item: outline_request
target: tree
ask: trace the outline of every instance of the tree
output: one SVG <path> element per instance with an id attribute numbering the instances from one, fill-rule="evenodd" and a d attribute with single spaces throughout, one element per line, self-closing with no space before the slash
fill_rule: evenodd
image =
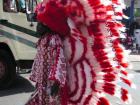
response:
<path id="1" fill-rule="evenodd" d="M 134 18 L 136 18 L 140 17 L 140 9 L 135 9 L 134 12 Z"/>

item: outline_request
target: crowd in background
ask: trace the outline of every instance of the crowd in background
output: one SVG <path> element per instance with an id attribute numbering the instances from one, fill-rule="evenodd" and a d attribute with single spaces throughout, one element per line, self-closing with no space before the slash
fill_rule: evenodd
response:
<path id="1" fill-rule="evenodd" d="M 140 47 L 140 26 L 138 22 L 134 20 L 133 21 L 131 25 L 130 24 L 130 29 L 126 30 L 125 37 L 124 39 L 121 39 L 122 44 L 124 45 L 127 50 L 130 50 L 135 53 L 139 53 Z"/>

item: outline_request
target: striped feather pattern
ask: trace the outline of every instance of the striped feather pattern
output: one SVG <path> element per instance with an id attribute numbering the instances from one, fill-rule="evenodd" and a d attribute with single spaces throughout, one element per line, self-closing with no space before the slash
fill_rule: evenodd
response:
<path id="1" fill-rule="evenodd" d="M 136 87 L 131 82 L 127 76 L 130 75 L 125 71 L 125 67 L 126 68 L 132 67 L 131 66 L 126 58 L 129 52 L 125 52 L 124 47 L 120 44 L 119 39 L 120 37 L 124 37 L 123 32 L 126 30 L 123 24 L 119 22 L 123 17 L 127 17 L 122 13 L 122 9 L 126 9 L 123 0 L 50 0 L 46 3 L 55 2 L 59 8 L 64 9 L 67 15 L 67 22 L 70 29 L 70 34 L 65 36 L 63 42 L 65 47 L 65 51 L 67 59 L 67 66 L 68 82 L 69 92 L 68 90 L 69 105 L 110 105 L 109 101 L 105 98 L 104 93 L 121 98 L 124 102 L 128 103 L 132 101 L 128 91 L 122 87 L 116 84 L 120 81 L 125 83 L 131 87 Z"/>

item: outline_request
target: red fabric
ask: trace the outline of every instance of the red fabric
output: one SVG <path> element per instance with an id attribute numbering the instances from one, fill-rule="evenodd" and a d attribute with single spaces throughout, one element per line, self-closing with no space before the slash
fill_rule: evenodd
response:
<path id="1" fill-rule="evenodd" d="M 37 46 L 38 50 L 35 58 L 34 61 L 30 77 L 30 81 L 31 80 L 37 83 L 38 83 L 37 88 L 37 93 L 38 94 L 34 93 L 31 95 L 31 99 L 28 101 L 26 105 L 61 105 L 61 97 L 60 93 L 61 91 L 59 88 L 59 91 L 58 96 L 54 97 L 53 96 L 51 100 L 50 92 L 52 84 L 53 86 L 54 81 L 56 81 L 60 83 L 62 85 L 60 86 L 65 86 L 66 78 L 66 61 L 64 55 L 63 49 L 63 45 L 60 38 L 59 38 L 57 34 L 51 33 L 52 34 L 47 34 L 41 37 L 38 42 L 36 46 Z M 55 80 L 53 81 L 49 81 L 51 80 Z M 35 98 L 32 96 L 36 96 Z M 64 99 L 63 101 L 65 101 Z"/>
<path id="2" fill-rule="evenodd" d="M 61 87 L 61 105 L 67 105 L 68 99 L 68 93 L 67 89 L 68 91 L 67 82 L 64 87 Z"/>

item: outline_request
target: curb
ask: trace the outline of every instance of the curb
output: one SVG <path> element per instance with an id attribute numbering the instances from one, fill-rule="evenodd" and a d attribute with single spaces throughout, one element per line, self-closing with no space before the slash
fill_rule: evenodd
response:
<path id="1" fill-rule="evenodd" d="M 140 54 L 132 54 L 128 55 L 128 60 L 131 62 L 140 62 Z"/>

